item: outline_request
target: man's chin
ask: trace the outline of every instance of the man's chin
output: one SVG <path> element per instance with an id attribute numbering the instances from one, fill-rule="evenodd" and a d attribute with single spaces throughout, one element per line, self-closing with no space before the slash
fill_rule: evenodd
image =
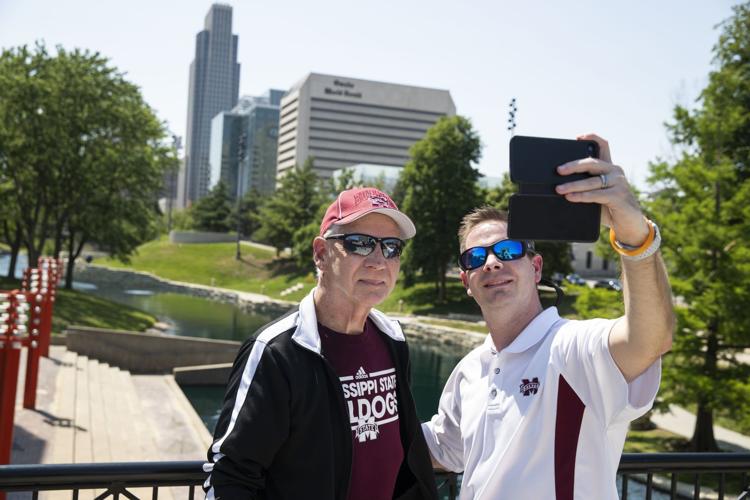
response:
<path id="1" fill-rule="evenodd" d="M 357 291 L 356 298 L 359 304 L 371 307 L 375 307 L 381 303 L 390 295 L 391 291 L 387 286 L 384 285 L 380 287 L 362 287 L 365 288 Z"/>

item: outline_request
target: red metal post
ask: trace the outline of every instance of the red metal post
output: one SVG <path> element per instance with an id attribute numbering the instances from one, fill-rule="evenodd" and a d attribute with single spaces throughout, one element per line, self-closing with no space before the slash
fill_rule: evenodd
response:
<path id="1" fill-rule="evenodd" d="M 23 406 L 28 409 L 35 409 L 40 359 L 39 339 L 40 335 L 39 323 L 43 313 L 44 305 L 44 296 L 31 292 L 26 293 L 29 304 L 29 336 L 26 343 L 27 347 L 27 365 L 25 378 L 25 382 Z"/>
<path id="2" fill-rule="evenodd" d="M 0 340 L 3 360 L 0 384 L 0 464 L 9 464 L 11 453 L 16 393 L 21 346 L 21 337 L 26 331 L 27 314 L 28 306 L 25 295 L 17 290 L 0 295 L 0 303 L 2 307 L 0 327 Z"/>
<path id="3" fill-rule="evenodd" d="M 57 285 L 60 281 L 62 276 L 62 261 L 49 257 L 40 257 L 38 263 L 41 273 L 39 284 L 41 293 L 47 297 L 43 309 L 43 315 L 41 320 L 39 344 L 40 352 L 41 356 L 49 357 L 49 349 L 51 340 L 52 320 Z"/>

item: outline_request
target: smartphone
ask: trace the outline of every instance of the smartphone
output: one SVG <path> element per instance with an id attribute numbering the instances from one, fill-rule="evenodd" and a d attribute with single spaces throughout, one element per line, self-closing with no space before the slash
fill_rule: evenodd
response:
<path id="1" fill-rule="evenodd" d="M 562 196 L 555 192 L 555 187 L 560 184 L 592 177 L 586 173 L 563 176 L 557 173 L 557 167 L 570 161 L 590 157 L 599 158 L 599 146 L 595 141 L 546 138 L 522 136 L 514 136 L 510 142 L 510 175 L 512 182 L 518 184 L 518 193 L 510 198 L 508 232 L 509 238 L 529 240 L 585 242 L 594 242 L 599 238 L 601 210 L 600 204 L 586 204 L 569 202 Z"/>

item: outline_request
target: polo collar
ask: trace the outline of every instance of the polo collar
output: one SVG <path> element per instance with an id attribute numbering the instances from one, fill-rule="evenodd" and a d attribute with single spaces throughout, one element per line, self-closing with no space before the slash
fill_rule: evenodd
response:
<path id="1" fill-rule="evenodd" d="M 517 353 L 524 352 L 541 341 L 547 334 L 554 324 L 561 319 L 558 312 L 557 308 L 553 306 L 546 309 L 536 316 L 518 336 L 507 346 L 500 352 Z M 488 334 L 483 345 L 494 353 L 497 351 L 492 340 L 492 336 Z"/>
<path id="2" fill-rule="evenodd" d="M 314 301 L 314 297 L 315 287 L 300 302 L 296 328 L 292 338 L 299 344 L 319 354 L 321 353 L 321 342 L 318 330 L 318 323 Z M 398 321 L 393 320 L 383 313 L 372 308 L 368 316 L 381 331 L 396 341 L 405 341 L 405 337 Z"/>

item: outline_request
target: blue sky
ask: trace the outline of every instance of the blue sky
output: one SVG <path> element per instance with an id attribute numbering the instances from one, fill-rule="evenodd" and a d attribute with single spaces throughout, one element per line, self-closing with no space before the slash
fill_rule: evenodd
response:
<path id="1" fill-rule="evenodd" d="M 462 2 L 414 0 L 345 3 L 328 1 L 288 0 L 265 2 L 253 1 L 226 1 L 234 7 L 234 33 L 239 34 L 240 94 L 259 95 L 269 88 L 287 89 L 309 71 L 450 90 L 459 113 L 471 119 L 485 146 L 479 168 L 485 175 L 498 176 L 507 171 L 509 134 L 506 128 L 508 103 L 513 96 L 518 100 L 517 134 L 571 138 L 582 132 L 595 131 L 610 141 L 615 162 L 624 168 L 632 182 L 644 189 L 648 162 L 660 157 L 669 158 L 672 153 L 663 124 L 670 119 L 675 104 L 691 105 L 705 84 L 711 65 L 711 50 L 720 33 L 714 27 L 731 14 L 732 2 L 726 0 L 645 2 L 581 1 L 576 2 L 481 0 Z M 100 52 L 142 89 L 145 99 L 175 133 L 185 135 L 189 65 L 193 57 L 195 34 L 200 31 L 211 1 L 112 0 L 0 0 L 0 48 L 45 41 L 48 46 L 80 47 Z"/>

